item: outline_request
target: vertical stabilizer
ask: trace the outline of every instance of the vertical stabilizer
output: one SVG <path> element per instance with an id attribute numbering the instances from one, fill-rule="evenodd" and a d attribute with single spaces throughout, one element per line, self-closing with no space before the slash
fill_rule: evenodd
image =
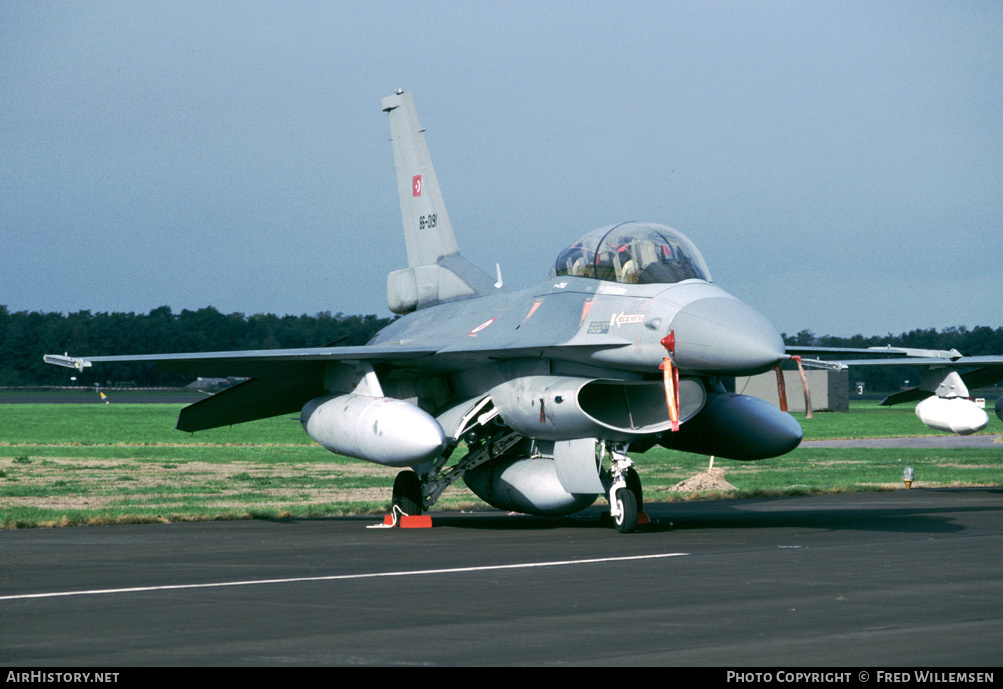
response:
<path id="1" fill-rule="evenodd" d="M 458 253 L 458 247 L 443 199 L 410 92 L 401 92 L 382 99 L 382 110 L 388 112 L 392 139 L 399 194 L 409 268 L 436 264 L 440 258 Z"/>
<path id="2" fill-rule="evenodd" d="M 461 256 L 438 183 L 410 92 L 400 91 L 382 100 L 381 107 L 389 116 L 405 241 L 409 268 L 392 272 L 388 277 L 387 297 L 390 310 L 396 313 L 404 313 L 447 301 L 485 295 L 498 290 L 493 279 Z"/>

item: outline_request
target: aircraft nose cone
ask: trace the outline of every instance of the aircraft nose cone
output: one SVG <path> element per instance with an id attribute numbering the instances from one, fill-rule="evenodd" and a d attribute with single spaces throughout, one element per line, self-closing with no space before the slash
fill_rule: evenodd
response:
<path id="1" fill-rule="evenodd" d="M 675 314 L 669 327 L 675 331 L 675 363 L 683 369 L 715 375 L 751 375 L 773 369 L 786 355 L 783 340 L 772 324 L 760 313 L 736 298 L 722 297 L 708 297 L 691 302 Z"/>

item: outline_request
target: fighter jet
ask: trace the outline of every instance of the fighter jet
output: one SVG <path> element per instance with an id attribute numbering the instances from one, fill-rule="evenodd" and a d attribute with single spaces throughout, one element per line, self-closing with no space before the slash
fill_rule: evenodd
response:
<path id="1" fill-rule="evenodd" d="M 628 450 L 641 454 L 656 445 L 737 460 L 757 460 L 781 455 L 797 447 L 803 437 L 799 423 L 785 411 L 757 398 L 726 391 L 726 379 L 770 371 L 792 357 L 778 332 L 765 317 L 713 282 L 709 268 L 694 243 L 674 228 L 647 222 L 623 222 L 590 231 L 558 252 L 547 279 L 529 290 L 507 291 L 497 270 L 494 278 L 469 262 L 460 253 L 410 93 L 398 91 L 381 101 L 389 117 L 408 264 L 387 277 L 387 300 L 390 311 L 402 315 L 363 346 L 194 353 L 80 357 L 46 355 L 47 362 L 80 369 L 102 362 L 152 361 L 164 372 L 251 377 L 246 382 L 182 409 L 176 428 L 190 432 L 296 412 L 307 434 L 332 452 L 403 469 L 393 483 L 393 503 L 405 514 L 418 515 L 432 507 L 448 486 L 461 479 L 477 496 L 496 508 L 540 515 L 563 515 L 579 512 L 604 495 L 618 531 L 631 532 L 642 518 L 643 490 Z"/>

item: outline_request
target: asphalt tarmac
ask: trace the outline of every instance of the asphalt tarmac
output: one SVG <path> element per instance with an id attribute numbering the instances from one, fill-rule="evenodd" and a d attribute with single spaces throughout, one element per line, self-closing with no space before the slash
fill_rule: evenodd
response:
<path id="1" fill-rule="evenodd" d="M 402 665 L 489 665 L 940 666 L 999 665 L 1003 640 L 1003 490 L 976 488 L 659 504 L 646 510 L 657 522 L 627 536 L 599 524 L 597 507 L 583 519 L 545 519 L 488 512 L 476 514 L 434 513 L 433 529 L 371 529 L 373 517 L 40 529 L 0 532 L 0 664 L 5 666 Z"/>

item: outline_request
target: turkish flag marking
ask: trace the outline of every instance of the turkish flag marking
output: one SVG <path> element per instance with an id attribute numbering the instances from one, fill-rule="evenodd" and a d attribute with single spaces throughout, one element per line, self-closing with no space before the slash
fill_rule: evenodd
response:
<path id="1" fill-rule="evenodd" d="M 414 175 L 412 182 L 412 193 L 413 197 L 421 197 L 422 181 L 422 175 Z"/>

